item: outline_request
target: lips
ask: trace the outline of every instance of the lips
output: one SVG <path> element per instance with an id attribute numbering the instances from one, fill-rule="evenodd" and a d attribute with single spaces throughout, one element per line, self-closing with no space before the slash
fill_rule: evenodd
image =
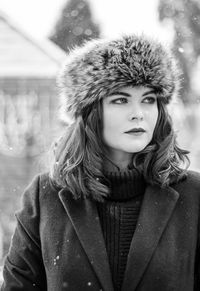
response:
<path id="1" fill-rule="evenodd" d="M 126 133 L 143 133 L 146 131 L 142 128 L 134 128 L 130 130 L 125 132 Z"/>

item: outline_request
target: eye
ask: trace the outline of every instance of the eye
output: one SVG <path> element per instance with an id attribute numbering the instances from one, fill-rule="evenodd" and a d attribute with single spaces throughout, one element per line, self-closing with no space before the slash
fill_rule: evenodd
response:
<path id="1" fill-rule="evenodd" d="M 153 104 L 155 103 L 157 99 L 155 98 L 157 97 L 149 96 L 147 97 L 145 97 L 142 102 L 142 103 Z"/>
<path id="2" fill-rule="evenodd" d="M 123 97 L 115 99 L 114 98 L 111 102 L 111 103 L 116 104 L 123 104 L 128 103 L 128 102 L 127 98 Z"/>

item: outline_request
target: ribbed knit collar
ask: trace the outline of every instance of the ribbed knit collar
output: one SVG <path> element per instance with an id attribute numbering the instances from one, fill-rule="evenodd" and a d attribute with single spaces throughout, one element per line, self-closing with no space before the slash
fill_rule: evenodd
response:
<path id="1" fill-rule="evenodd" d="M 143 195 L 146 187 L 146 184 L 143 176 L 139 173 L 137 169 L 130 169 L 132 170 L 128 170 L 116 172 L 106 172 L 105 170 L 104 174 L 105 178 L 104 183 L 110 190 L 110 195 L 106 199 L 106 200 L 119 201 L 124 201 L 129 200 L 136 196 Z"/>

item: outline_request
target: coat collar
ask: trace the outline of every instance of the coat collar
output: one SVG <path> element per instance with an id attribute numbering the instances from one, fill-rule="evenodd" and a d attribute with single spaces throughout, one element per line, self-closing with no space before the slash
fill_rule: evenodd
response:
<path id="1" fill-rule="evenodd" d="M 178 192 L 171 188 L 163 189 L 156 187 L 148 186 L 145 194 L 141 209 L 136 228 L 131 244 L 127 262 L 123 285 L 122 286 L 122 291 L 131 290 L 135 290 L 139 282 L 142 277 L 147 266 L 157 246 L 162 234 L 165 229 L 172 214 L 179 196 Z"/>
<path id="2" fill-rule="evenodd" d="M 122 287 L 122 291 L 129 290 L 135 290 L 156 248 L 160 238 L 172 214 L 179 196 L 179 194 L 173 189 L 171 187 L 163 189 L 156 187 L 148 186 L 145 192 L 144 198 L 135 232 L 132 240 L 128 257 L 127 264 Z M 73 199 L 71 194 L 65 190 L 60 190 L 59 196 L 65 208 L 86 253 L 101 283 L 104 291 L 113 291 L 112 279 L 105 245 L 97 210 L 95 202 L 88 199 L 77 201 Z"/>
<path id="3" fill-rule="evenodd" d="M 104 291 L 114 291 L 113 287 L 111 274 L 105 245 L 98 214 L 96 206 L 96 203 L 88 199 L 82 200 L 74 200 L 70 192 L 63 189 L 59 192 L 59 196 L 70 219 L 74 227 L 78 237 L 83 247 L 96 274 L 97 275 L 102 286 Z"/>

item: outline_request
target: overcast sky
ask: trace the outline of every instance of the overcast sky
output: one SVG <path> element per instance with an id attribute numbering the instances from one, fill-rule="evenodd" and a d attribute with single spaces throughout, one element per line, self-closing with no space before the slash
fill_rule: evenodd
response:
<path id="1" fill-rule="evenodd" d="M 172 29 L 169 25 L 165 29 L 160 26 L 157 17 L 157 10 L 156 10 L 159 0 L 153 0 L 149 1 L 145 0 L 89 0 L 95 21 L 101 25 L 101 30 L 104 36 L 114 36 L 121 33 L 142 32 L 155 36 L 165 41 L 172 39 Z M 66 1 L 67 0 L 19 0 L 15 1 L 11 0 L 1 0 L 0 10 L 7 14 L 17 25 L 34 37 L 39 39 L 48 36 L 58 17 Z"/>

